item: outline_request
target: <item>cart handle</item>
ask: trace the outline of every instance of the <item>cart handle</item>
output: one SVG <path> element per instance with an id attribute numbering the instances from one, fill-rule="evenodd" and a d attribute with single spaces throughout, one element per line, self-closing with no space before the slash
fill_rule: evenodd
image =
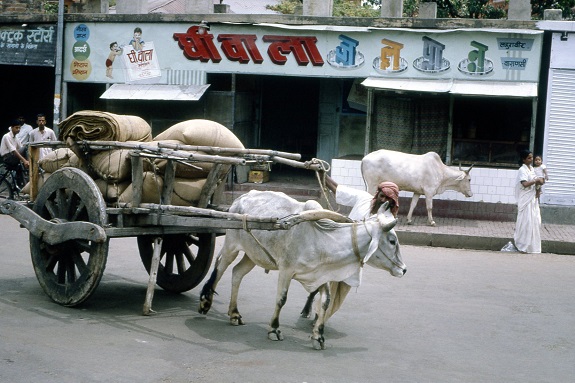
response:
<path id="1" fill-rule="evenodd" d="M 34 236 L 39 238 L 50 245 L 54 245 L 71 240 L 84 240 L 93 241 L 97 243 L 102 243 L 107 240 L 107 236 L 103 228 L 95 224 L 88 222 L 66 222 L 57 220 L 49 221 L 45 220 L 25 205 L 11 200 L 7 200 L 0 203 L 0 211 L 4 214 L 10 215 L 15 219 Z"/>

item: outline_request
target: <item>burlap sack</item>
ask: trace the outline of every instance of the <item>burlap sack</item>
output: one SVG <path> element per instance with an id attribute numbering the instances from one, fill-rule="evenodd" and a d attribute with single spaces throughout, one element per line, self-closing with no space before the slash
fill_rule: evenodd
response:
<path id="1" fill-rule="evenodd" d="M 144 178 L 143 180 L 142 203 L 159 203 L 163 185 L 163 179 L 151 172 L 144 172 L 143 176 Z M 118 202 L 119 206 L 123 206 L 129 203 L 132 203 L 133 197 L 133 185 L 131 184 L 119 195 Z"/>
<path id="2" fill-rule="evenodd" d="M 214 121 L 198 119 L 181 122 L 172 126 L 165 131 L 154 137 L 154 141 L 171 140 L 178 140 L 188 145 L 221 147 L 232 148 L 245 148 L 240 140 L 228 129 L 224 126 Z"/>
<path id="3" fill-rule="evenodd" d="M 70 157 L 73 153 L 70 149 L 66 148 L 59 148 L 50 152 L 43 157 L 38 161 L 39 166 L 46 172 L 51 173 L 63 167 L 68 161 Z"/>
<path id="4" fill-rule="evenodd" d="M 208 162 L 187 162 L 191 164 L 190 166 L 186 163 L 177 163 L 176 168 L 176 177 L 181 178 L 193 179 L 200 178 L 206 178 L 210 171 L 214 165 L 214 163 Z M 157 159 L 153 162 L 157 170 L 160 174 L 164 174 L 165 168 L 167 164 L 167 160 L 161 159 Z M 205 154 L 204 152 L 194 151 L 189 153 L 198 154 Z"/>
<path id="5" fill-rule="evenodd" d="M 47 172 L 39 174 L 38 181 L 38 190 L 36 191 L 39 191 L 45 182 L 47 178 L 52 174 L 50 173 Z M 30 194 L 30 182 L 29 182 L 22 188 L 21 193 L 24 194 Z"/>
<path id="6" fill-rule="evenodd" d="M 192 179 L 176 178 L 174 182 L 174 189 L 171 198 L 171 205 L 180 206 L 197 206 L 200 196 L 203 187 L 207 179 Z"/>
<path id="7" fill-rule="evenodd" d="M 79 169 L 83 171 L 87 174 L 91 176 L 98 177 L 92 172 L 91 172 L 89 168 L 84 164 L 82 162 L 78 157 L 76 154 L 72 153 L 69 158 L 67 163 L 62 166 L 65 167 L 73 167 Z"/>
<path id="8" fill-rule="evenodd" d="M 131 149 L 116 149 L 114 150 L 108 150 L 100 152 L 91 157 L 92 168 L 99 178 L 101 178 L 107 182 L 120 182 L 131 178 L 131 157 L 130 155 Z"/>
<path id="9" fill-rule="evenodd" d="M 119 115 L 106 112 L 85 110 L 74 113 L 59 124 L 59 140 L 65 141 L 69 137 L 77 141 L 82 140 L 117 141 L 123 142 L 130 141 L 138 141 L 140 142 L 151 141 L 151 128 L 147 122 L 140 117 L 128 115 Z"/>
<path id="10" fill-rule="evenodd" d="M 96 179 L 95 182 L 98 188 L 102 194 L 106 202 L 116 202 L 121 194 L 125 191 L 127 187 L 131 185 L 131 181 L 125 181 L 120 183 L 116 182 L 109 183 L 102 179 Z"/>

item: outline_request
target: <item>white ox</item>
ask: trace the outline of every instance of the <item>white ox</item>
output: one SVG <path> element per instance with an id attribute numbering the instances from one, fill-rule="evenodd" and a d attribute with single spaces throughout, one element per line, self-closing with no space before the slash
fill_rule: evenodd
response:
<path id="1" fill-rule="evenodd" d="M 408 224 L 412 223 L 412 215 L 420 196 L 425 195 L 429 226 L 436 226 L 432 216 L 432 202 L 435 195 L 440 194 L 447 190 L 459 191 L 467 197 L 472 197 L 470 171 L 473 166 L 466 170 L 456 170 L 445 165 L 437 153 L 431 152 L 421 155 L 416 155 L 382 149 L 368 154 L 362 159 L 361 166 L 362 175 L 367 186 L 367 191 L 374 194 L 378 184 L 383 181 L 392 181 L 403 191 L 409 191 L 414 192 L 407 217 Z"/>
<path id="2" fill-rule="evenodd" d="M 309 293 L 319 290 L 321 304 L 312 334 L 312 344 L 315 349 L 325 349 L 323 333 L 326 314 L 330 299 L 330 282 L 339 282 L 358 275 L 364 262 L 376 268 L 388 270 L 393 276 L 400 277 L 406 273 L 406 267 L 402 261 L 398 240 L 393 228 L 397 220 L 385 213 L 385 204 L 374 218 L 360 223 L 339 223 L 329 220 L 309 221 L 300 223 L 287 230 L 275 230 L 271 231 L 230 229 L 226 231 L 225 241 L 211 276 L 201 291 L 199 312 L 206 314 L 210 309 L 217 284 L 227 268 L 237 257 L 241 250 L 246 253 L 233 269 L 231 297 L 228 314 L 233 325 L 244 324 L 237 307 L 238 290 L 243 277 L 257 265 L 267 270 L 279 270 L 275 309 L 268 330 L 268 338 L 272 340 L 284 340 L 278 325 L 280 312 L 286 302 L 289 286 L 292 279 L 298 280 Z M 229 212 L 264 217 L 284 217 L 311 209 L 322 209 L 316 201 L 299 202 L 282 193 L 266 191 L 252 191 L 235 200 Z"/>

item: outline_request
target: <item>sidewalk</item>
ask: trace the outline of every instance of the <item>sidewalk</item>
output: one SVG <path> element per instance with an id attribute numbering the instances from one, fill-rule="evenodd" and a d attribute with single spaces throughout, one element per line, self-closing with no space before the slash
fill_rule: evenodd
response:
<path id="1" fill-rule="evenodd" d="M 499 251 L 507 242 L 512 240 L 516 222 L 503 222 L 435 217 L 436 227 L 428 226 L 426 216 L 414 216 L 412 225 L 407 225 L 406 217 L 400 217 L 398 223 L 395 228 L 401 244 L 468 249 Z M 575 255 L 575 226 L 571 225 L 549 224 L 543 223 L 541 232 L 542 242 L 542 252 L 560 254 Z"/>

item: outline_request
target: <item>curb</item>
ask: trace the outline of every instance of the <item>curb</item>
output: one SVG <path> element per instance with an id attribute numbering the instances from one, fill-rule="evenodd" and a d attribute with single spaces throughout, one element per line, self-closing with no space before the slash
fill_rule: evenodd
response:
<path id="1" fill-rule="evenodd" d="M 500 251 L 503 246 L 513 238 L 501 237 L 488 237 L 454 234 L 431 233 L 396 230 L 400 243 L 405 245 L 424 246 L 453 248 L 492 251 Z M 569 243 L 551 240 L 542 240 L 542 253 L 551 253 L 565 255 L 575 255 L 575 248 L 573 243 Z"/>

